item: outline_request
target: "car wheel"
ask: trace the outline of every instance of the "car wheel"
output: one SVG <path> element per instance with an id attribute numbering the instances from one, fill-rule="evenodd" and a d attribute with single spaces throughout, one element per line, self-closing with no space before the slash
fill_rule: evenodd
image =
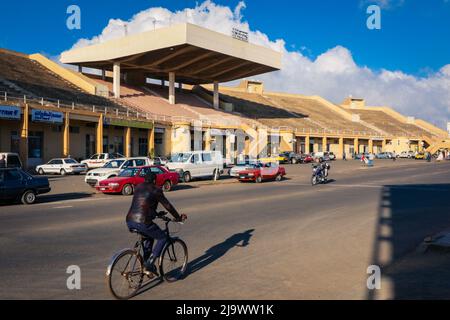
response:
<path id="1" fill-rule="evenodd" d="M 36 195 L 33 190 L 28 190 L 23 194 L 21 199 L 22 203 L 26 205 L 30 205 L 34 203 L 35 203 L 36 199 Z"/>
<path id="2" fill-rule="evenodd" d="M 281 182 L 283 177 L 281 176 L 283 175 L 279 174 L 276 176 L 276 181 L 279 182 Z"/>
<path id="3" fill-rule="evenodd" d="M 64 176 L 68 173 L 63 169 L 61 169 L 60 174 L 62 176 Z"/>
<path id="4" fill-rule="evenodd" d="M 168 180 L 164 183 L 163 187 L 163 191 L 166 192 L 170 192 L 172 188 L 172 184 L 171 181 Z"/>
<path id="5" fill-rule="evenodd" d="M 192 178 L 190 173 L 189 172 L 185 172 L 183 175 L 183 181 L 186 183 L 192 182 L 191 181 Z"/>
<path id="6" fill-rule="evenodd" d="M 133 193 L 134 192 L 133 187 L 131 184 L 128 184 L 124 186 L 122 190 L 122 194 L 126 196 L 131 196 Z"/>
<path id="7" fill-rule="evenodd" d="M 44 175 L 45 173 L 43 169 L 41 167 L 38 171 L 39 176 L 40 175 Z"/>
<path id="8" fill-rule="evenodd" d="M 260 176 L 258 176 L 255 181 L 257 182 L 255 183 L 259 183 L 257 184 L 262 183 L 262 177 Z"/>

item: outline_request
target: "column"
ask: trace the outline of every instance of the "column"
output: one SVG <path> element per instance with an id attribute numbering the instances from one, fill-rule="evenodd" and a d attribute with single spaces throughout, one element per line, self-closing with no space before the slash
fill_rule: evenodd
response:
<path id="1" fill-rule="evenodd" d="M 371 139 L 369 139 L 368 144 L 369 151 L 367 152 L 372 153 L 373 153 L 373 140 Z"/>
<path id="2" fill-rule="evenodd" d="M 345 148 L 344 143 L 344 139 L 345 138 L 341 137 L 339 139 L 339 151 L 338 158 L 342 159 L 344 158 Z"/>
<path id="3" fill-rule="evenodd" d="M 295 152 L 294 148 L 295 136 L 293 132 L 289 131 L 281 131 L 280 134 L 280 152 Z"/>
<path id="4" fill-rule="evenodd" d="M 154 158 L 156 156 L 155 153 L 155 129 L 153 126 L 153 128 L 148 130 L 148 155 L 150 158 Z"/>
<path id="5" fill-rule="evenodd" d="M 310 146 L 310 136 L 306 136 L 305 139 L 305 152 L 306 154 L 310 154 L 311 153 Z"/>
<path id="6" fill-rule="evenodd" d="M 327 138 L 325 135 L 322 140 L 322 150 L 323 152 L 327 152 L 328 151 L 327 148 Z"/>
<path id="7" fill-rule="evenodd" d="M 21 125 L 20 142 L 19 149 L 20 147 L 20 157 L 23 163 L 24 168 L 28 168 L 28 147 L 29 125 L 29 108 L 28 104 L 26 104 L 23 110 L 23 117 Z"/>
<path id="8" fill-rule="evenodd" d="M 65 113 L 65 120 L 63 130 L 63 155 L 64 157 L 68 157 L 70 154 L 70 118 L 69 113 Z"/>
<path id="9" fill-rule="evenodd" d="M 120 98 L 120 88 L 121 84 L 120 73 L 120 63 L 114 63 L 113 70 L 113 91 L 115 99 Z"/>
<path id="10" fill-rule="evenodd" d="M 205 147 L 205 151 L 211 151 L 211 141 L 212 137 L 211 136 L 211 130 L 212 129 L 208 128 L 205 133 L 204 137 Z"/>
<path id="11" fill-rule="evenodd" d="M 97 125 L 96 140 L 96 153 L 103 153 L 103 128 L 104 118 L 102 113 L 99 117 L 99 121 Z"/>
<path id="12" fill-rule="evenodd" d="M 169 75 L 169 103 L 173 105 L 176 103 L 175 94 L 175 74 L 174 72 L 170 72 Z"/>
<path id="13" fill-rule="evenodd" d="M 356 138 L 354 140 L 354 152 L 357 154 L 359 154 L 359 140 L 360 139 Z"/>
<path id="14" fill-rule="evenodd" d="M 382 142 L 382 152 L 386 152 L 386 147 L 387 143 L 386 139 L 383 139 Z"/>
<path id="15" fill-rule="evenodd" d="M 172 135 L 171 139 L 172 147 L 171 153 L 187 152 L 191 152 L 191 137 L 190 130 L 191 128 L 190 123 L 174 123 L 172 129 Z"/>
<path id="16" fill-rule="evenodd" d="M 131 140 L 131 129 L 130 127 L 126 127 L 124 130 L 125 142 L 125 155 L 126 157 L 130 157 L 132 156 L 131 151 L 132 151 Z"/>
<path id="17" fill-rule="evenodd" d="M 214 81 L 214 86 L 213 101 L 213 105 L 214 109 L 219 109 L 220 102 L 219 91 L 219 83 L 218 81 Z"/>

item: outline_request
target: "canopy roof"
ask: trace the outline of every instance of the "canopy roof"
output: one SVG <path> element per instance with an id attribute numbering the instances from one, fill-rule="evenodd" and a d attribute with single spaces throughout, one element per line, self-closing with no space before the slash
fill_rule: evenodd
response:
<path id="1" fill-rule="evenodd" d="M 281 68 L 281 53 L 194 25 L 186 23 L 129 36 L 86 47 L 74 49 L 63 53 L 60 62 L 69 64 L 112 71 L 114 63 L 121 63 L 121 73 L 133 71 L 145 73 L 147 77 L 168 80 L 168 72 L 175 72 L 177 81 L 189 84 L 198 84 L 211 83 L 215 81 L 226 82 L 278 70 Z"/>

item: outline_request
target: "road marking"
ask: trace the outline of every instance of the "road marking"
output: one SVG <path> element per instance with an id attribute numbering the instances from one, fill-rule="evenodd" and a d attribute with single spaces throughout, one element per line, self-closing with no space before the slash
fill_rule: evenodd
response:
<path id="1" fill-rule="evenodd" d="M 60 209 L 73 208 L 73 206 L 62 206 L 58 207 L 54 207 L 53 209 Z"/>

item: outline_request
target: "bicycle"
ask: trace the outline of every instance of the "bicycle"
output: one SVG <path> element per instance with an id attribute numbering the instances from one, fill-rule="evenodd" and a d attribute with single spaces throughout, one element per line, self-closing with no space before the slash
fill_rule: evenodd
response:
<path id="1" fill-rule="evenodd" d="M 111 293 L 116 299 L 123 300 L 127 300 L 135 296 L 139 290 L 143 287 L 143 280 L 146 275 L 144 272 L 144 242 L 148 239 L 136 230 L 130 230 L 130 232 L 137 234 L 139 238 L 133 249 L 125 249 L 115 254 L 112 259 L 107 269 L 106 275 L 108 287 Z M 188 251 L 187 246 L 183 240 L 176 238 L 170 236 L 169 223 L 180 223 L 166 217 L 167 212 L 161 212 L 157 218 L 165 222 L 165 229 L 163 230 L 166 234 L 168 240 L 157 263 L 158 274 L 153 275 L 166 282 L 171 283 L 178 281 L 186 274 L 188 262 Z M 152 282 L 155 278 L 147 276 Z"/>

